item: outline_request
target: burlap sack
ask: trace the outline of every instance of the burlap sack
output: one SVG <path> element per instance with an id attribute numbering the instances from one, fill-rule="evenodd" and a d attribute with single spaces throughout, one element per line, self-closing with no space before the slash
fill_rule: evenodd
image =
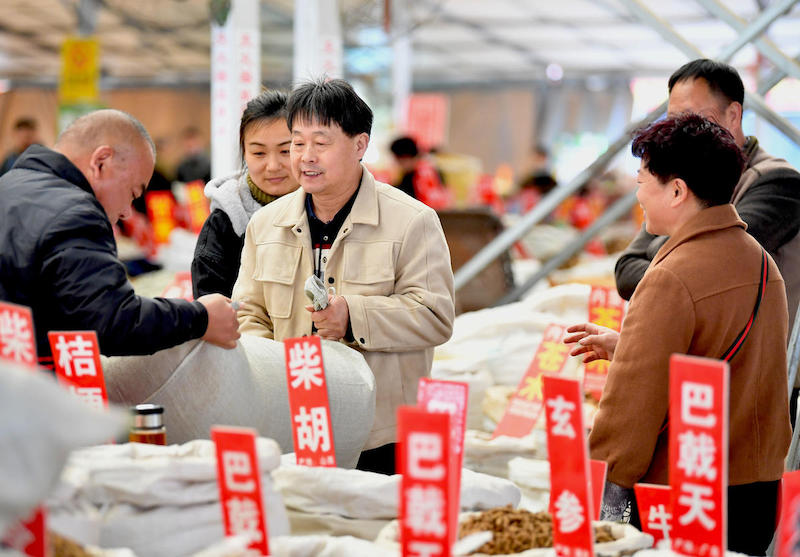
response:
<path id="1" fill-rule="evenodd" d="M 192 341 L 152 355 L 104 358 L 103 363 L 110 400 L 124 404 L 156 403 L 165 406 L 165 421 L 169 443 L 183 443 L 194 439 L 209 438 L 210 426 L 219 424 L 254 427 L 261 436 L 276 439 L 283 453 L 293 451 L 283 343 L 244 334 L 234 350 L 225 350 L 202 341 Z M 375 407 L 375 379 L 361 354 L 340 343 L 323 340 L 322 345 L 338 466 L 353 468 L 371 429 Z"/>

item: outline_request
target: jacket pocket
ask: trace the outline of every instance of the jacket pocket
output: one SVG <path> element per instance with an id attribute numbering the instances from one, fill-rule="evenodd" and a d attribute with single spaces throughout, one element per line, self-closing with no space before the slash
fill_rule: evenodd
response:
<path id="1" fill-rule="evenodd" d="M 278 318 L 285 319 L 291 316 L 296 277 L 301 255 L 301 247 L 284 244 L 271 243 L 256 246 L 256 259 L 252 278 L 261 284 L 263 295 L 270 318 Z"/>
<path id="2" fill-rule="evenodd" d="M 383 295 L 387 296 L 393 293 L 395 280 L 394 271 L 393 242 L 349 242 L 344 244 L 343 257 L 344 263 L 342 281 L 347 288 L 343 293 L 348 293 L 366 295 Z"/>

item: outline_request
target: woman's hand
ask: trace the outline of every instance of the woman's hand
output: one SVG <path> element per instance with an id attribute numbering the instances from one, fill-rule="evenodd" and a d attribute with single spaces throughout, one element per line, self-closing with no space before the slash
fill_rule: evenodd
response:
<path id="1" fill-rule="evenodd" d="M 583 323 L 578 325 L 574 325 L 567 328 L 567 333 L 573 333 L 564 337 L 564 344 L 572 344 L 577 342 L 578 345 L 571 349 L 570 355 L 575 356 L 585 354 L 582 362 L 587 363 L 597 360 L 612 360 L 619 337 L 619 333 L 612 329 L 591 323 Z"/>

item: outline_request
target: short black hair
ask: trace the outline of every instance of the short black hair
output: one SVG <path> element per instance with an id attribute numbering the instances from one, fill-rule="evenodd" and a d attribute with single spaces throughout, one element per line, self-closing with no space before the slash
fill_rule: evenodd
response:
<path id="1" fill-rule="evenodd" d="M 744 103 L 744 85 L 736 69 L 726 63 L 708 59 L 698 59 L 687 63 L 674 72 L 669 79 L 667 90 L 671 93 L 675 83 L 701 78 L 706 81 L 710 89 L 714 94 L 722 96 L 730 102 Z"/>
<path id="2" fill-rule="evenodd" d="M 632 145 L 632 154 L 643 160 L 645 167 L 663 183 L 676 178 L 682 179 L 697 198 L 707 206 L 712 206 L 730 203 L 734 189 L 740 178 L 745 162 L 743 154 L 730 132 L 717 124 L 698 115 L 687 113 L 656 122 L 636 132 Z"/>
<path id="3" fill-rule="evenodd" d="M 405 157 L 416 157 L 419 153 L 418 147 L 414 139 L 408 136 L 404 136 L 396 139 L 391 143 L 390 148 L 391 152 L 398 158 Z"/>
<path id="4" fill-rule="evenodd" d="M 277 119 L 286 119 L 286 111 L 288 95 L 285 92 L 277 90 L 268 90 L 261 93 L 248 102 L 241 118 L 239 132 L 240 160 L 244 163 L 244 137 L 248 128 L 254 124 Z"/>
<path id="5" fill-rule="evenodd" d="M 362 133 L 370 135 L 373 118 L 372 110 L 358 95 L 349 83 L 341 79 L 335 79 L 329 80 L 319 79 L 301 84 L 289 95 L 287 110 L 287 124 L 291 131 L 295 120 L 315 121 L 324 126 L 328 126 L 335 122 L 350 138 Z"/>

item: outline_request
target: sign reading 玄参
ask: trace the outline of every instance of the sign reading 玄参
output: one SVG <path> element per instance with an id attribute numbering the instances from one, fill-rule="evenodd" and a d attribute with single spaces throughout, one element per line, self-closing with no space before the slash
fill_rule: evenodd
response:
<path id="1" fill-rule="evenodd" d="M 291 413 L 295 455 L 299 465 L 336 467 L 336 463 L 332 423 L 320 340 L 318 336 L 284 339 L 288 393 Z"/>
<path id="2" fill-rule="evenodd" d="M 669 448 L 672 518 L 672 549 L 680 554 L 704 557 L 722 557 L 726 549 L 728 439 L 728 414 L 729 368 L 727 362 L 691 356 L 673 354 L 670 359 L 670 397 Z"/>
<path id="3" fill-rule="evenodd" d="M 547 446 L 550 457 L 551 503 L 554 524 L 553 533 L 554 548 L 558 557 L 593 557 L 593 532 L 591 523 L 593 512 L 588 448 L 584 431 L 582 406 L 583 398 L 580 383 L 574 380 L 545 376 L 543 381 L 545 411 L 547 426 Z"/>

